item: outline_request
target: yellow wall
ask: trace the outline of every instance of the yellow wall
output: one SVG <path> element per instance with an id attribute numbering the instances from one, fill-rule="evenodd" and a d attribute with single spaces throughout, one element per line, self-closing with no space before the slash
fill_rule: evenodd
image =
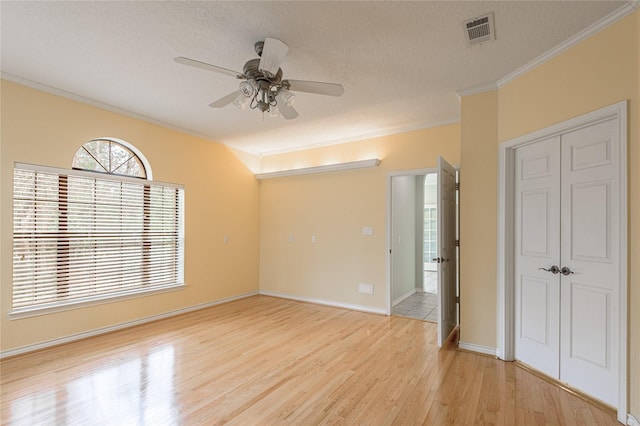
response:
<path id="1" fill-rule="evenodd" d="M 498 164 L 497 147 L 498 127 L 497 104 L 498 97 L 497 90 L 463 98 L 461 108 L 462 115 L 461 126 L 460 211 L 460 341 L 494 349 L 496 338 L 496 326 L 497 276 L 496 272 L 497 254 L 497 170 Z"/>
<path id="2" fill-rule="evenodd" d="M 294 297 L 320 300 L 377 311 L 386 310 L 386 224 L 387 176 L 389 172 L 435 167 L 438 155 L 442 155 L 452 163 L 459 164 L 459 124 L 445 126 L 327 147 L 266 157 L 262 161 L 263 170 L 275 170 L 353 161 L 377 157 L 383 161 L 378 168 L 262 180 L 261 186 L 261 201 L 260 218 L 261 238 L 260 291 L 285 294 Z M 359 294 L 358 283 L 372 284 L 375 288 L 373 295 Z M 361 229 L 366 226 L 374 227 L 374 236 L 364 236 Z M 317 236 L 317 243 L 311 243 L 312 234 Z M 291 234 L 295 241 L 288 241 Z"/>
<path id="3" fill-rule="evenodd" d="M 462 123 L 350 143 L 265 157 L 260 161 L 240 155 L 252 169 L 267 171 L 378 158 L 383 159 L 379 168 L 264 180 L 259 185 L 248 170 L 225 147 L 153 125 L 2 81 L 2 103 L 0 213 L 1 351 L 103 327 L 253 291 L 259 290 L 383 311 L 386 300 L 386 188 L 388 172 L 435 167 L 438 154 L 461 166 L 461 340 L 484 347 L 496 346 L 496 285 L 497 159 L 499 143 L 628 98 L 629 108 L 629 396 L 631 413 L 640 419 L 640 111 L 640 11 L 635 13 L 495 91 L 462 98 Z M 157 180 L 186 184 L 186 290 L 26 319 L 8 321 L 11 281 L 11 174 L 14 160 L 68 168 L 74 152 L 84 141 L 107 135 L 130 141 L 148 157 Z M 358 282 L 373 284 L 376 292 L 371 296 L 357 293 Z M 362 226 L 374 227 L 374 236 L 362 236 Z M 230 245 L 222 244 L 223 234 L 231 235 Z M 311 244 L 311 235 L 316 235 L 317 243 Z"/>
<path id="4" fill-rule="evenodd" d="M 0 292 L 1 350 L 6 351 L 214 301 L 224 298 L 258 291 L 259 225 L 259 184 L 249 170 L 224 146 L 70 100 L 2 80 L 1 86 L 2 126 L 1 130 L 0 243 Z M 30 318 L 9 320 L 7 316 L 11 304 L 12 224 L 12 175 L 14 162 L 20 162 L 68 168 L 77 149 L 84 143 L 98 137 L 116 137 L 130 142 L 144 154 L 151 164 L 154 180 L 185 184 L 185 279 L 187 287 L 182 290 Z M 231 238 L 228 244 L 222 243 L 225 233 Z"/>
<path id="5" fill-rule="evenodd" d="M 495 92 L 464 98 L 462 102 L 462 190 L 470 180 L 477 187 L 486 187 L 484 194 L 492 208 L 477 209 L 481 206 L 481 199 L 471 200 L 468 195 L 461 194 L 463 219 L 461 244 L 462 262 L 461 304 L 463 311 L 461 329 L 463 341 L 495 347 L 495 299 L 477 312 L 464 313 L 470 303 L 467 298 L 485 292 L 494 297 L 496 289 L 495 234 L 489 236 L 475 231 L 481 222 L 492 228 L 496 221 L 495 201 L 497 190 L 497 174 L 491 170 L 485 170 L 475 165 L 474 161 L 486 161 L 487 168 L 496 168 L 499 143 L 624 100 L 629 100 L 629 141 L 628 150 L 629 172 L 629 335 L 629 392 L 630 412 L 640 419 L 640 136 L 640 12 L 636 12 L 497 90 L 497 103 Z M 485 270 L 471 278 L 468 274 L 480 266 L 475 253 L 482 246 L 488 261 L 482 265 Z M 477 123 L 473 114 L 482 114 L 485 108 L 484 114 L 496 124 L 497 138 L 493 135 L 495 129 L 486 123 Z M 472 224 L 465 225 L 465 216 L 476 215 Z M 480 155 L 483 148 L 491 158 Z M 476 138 L 476 132 L 483 136 Z"/>

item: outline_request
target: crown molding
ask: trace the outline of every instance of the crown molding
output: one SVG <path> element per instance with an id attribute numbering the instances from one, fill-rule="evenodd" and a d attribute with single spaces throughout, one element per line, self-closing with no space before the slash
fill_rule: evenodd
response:
<path id="1" fill-rule="evenodd" d="M 358 135 L 351 137 L 315 143 L 294 147 L 260 152 L 237 146 L 232 143 L 216 140 L 206 135 L 161 121 L 124 109 L 43 84 L 4 72 L 0 72 L 0 78 L 8 81 L 78 102 L 149 123 L 215 143 L 220 143 L 230 148 L 260 157 L 306 150 L 385 136 L 458 123 L 460 118 L 439 122 L 426 122 L 370 133 Z"/>
<path id="2" fill-rule="evenodd" d="M 211 137 L 177 126 L 136 113 L 131 111 L 85 97 L 30 80 L 8 73 L 0 72 L 0 79 L 5 80 L 60 97 L 81 103 L 145 122 L 172 130 L 178 132 L 206 140 L 210 142 L 219 143 L 219 141 L 211 139 Z"/>
<path id="3" fill-rule="evenodd" d="M 488 92 L 493 91 L 498 89 L 498 85 L 495 83 L 491 83 L 482 85 L 462 90 L 456 91 L 459 98 Z"/>
<path id="4" fill-rule="evenodd" d="M 640 4 L 640 0 L 629 0 L 626 4 L 582 30 L 563 42 L 521 67 L 497 81 L 497 87 L 500 88 L 532 70 L 595 34 L 630 14 L 636 11 Z"/>

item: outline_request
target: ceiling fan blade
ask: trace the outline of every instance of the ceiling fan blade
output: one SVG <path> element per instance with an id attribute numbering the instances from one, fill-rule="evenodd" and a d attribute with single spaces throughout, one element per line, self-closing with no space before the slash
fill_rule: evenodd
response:
<path id="1" fill-rule="evenodd" d="M 215 108 L 221 108 L 226 106 L 232 103 L 238 96 L 240 92 L 239 91 L 235 91 L 209 104 L 210 107 Z"/>
<path id="2" fill-rule="evenodd" d="M 265 38 L 264 44 L 259 65 L 259 71 L 267 71 L 273 75 L 277 74 L 278 70 L 284 59 L 289 49 L 287 45 L 278 39 L 270 38 Z"/>
<path id="3" fill-rule="evenodd" d="M 175 57 L 174 60 L 177 63 L 194 67 L 199 68 L 206 70 L 220 73 L 234 77 L 240 79 L 245 78 L 245 76 L 238 72 L 224 68 L 213 65 L 199 61 L 183 57 Z"/>
<path id="4" fill-rule="evenodd" d="M 281 104 L 283 105 L 278 105 L 278 109 L 281 115 L 287 120 L 294 119 L 299 116 L 298 112 L 291 106 L 286 104 Z"/>
<path id="5" fill-rule="evenodd" d="M 309 81 L 297 80 L 285 80 L 289 85 L 289 90 L 294 91 L 306 92 L 310 93 L 326 95 L 331 96 L 341 96 L 344 92 L 344 87 L 340 84 Z"/>

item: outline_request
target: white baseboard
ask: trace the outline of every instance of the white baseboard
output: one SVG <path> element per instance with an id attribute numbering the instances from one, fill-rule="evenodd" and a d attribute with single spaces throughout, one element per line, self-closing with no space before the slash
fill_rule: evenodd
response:
<path id="1" fill-rule="evenodd" d="M 640 421 L 635 417 L 631 414 L 627 414 L 627 425 L 630 426 L 640 426 Z"/>
<path id="2" fill-rule="evenodd" d="M 359 305 L 349 304 L 342 303 L 328 300 L 298 296 L 262 290 L 258 293 L 263 295 L 299 301 L 334 307 L 342 308 L 362 312 L 386 315 L 386 310 L 377 308 Z"/>
<path id="3" fill-rule="evenodd" d="M 494 356 L 496 356 L 496 348 L 492 347 L 488 347 L 480 345 L 459 341 L 457 346 L 461 349 L 473 352 Z"/>
<path id="4" fill-rule="evenodd" d="M 50 347 L 107 333 L 167 318 L 202 309 L 256 295 L 258 291 L 225 298 L 168 312 L 118 324 L 89 331 L 48 341 L 0 352 L 0 359 L 7 357 L 18 355 Z"/>
<path id="5" fill-rule="evenodd" d="M 413 288 L 413 289 L 400 296 L 392 301 L 392 307 L 393 307 L 400 303 L 411 296 L 417 292 L 417 289 Z"/>

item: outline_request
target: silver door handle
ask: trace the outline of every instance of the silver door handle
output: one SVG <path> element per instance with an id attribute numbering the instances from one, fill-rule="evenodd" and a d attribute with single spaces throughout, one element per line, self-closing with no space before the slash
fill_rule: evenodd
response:
<path id="1" fill-rule="evenodd" d="M 575 273 L 572 271 L 567 267 L 563 267 L 560 272 L 564 275 L 568 275 L 573 274 Z"/>
<path id="2" fill-rule="evenodd" d="M 542 268 L 537 268 L 540 270 L 553 273 L 553 274 L 557 274 L 561 271 L 559 267 L 555 265 L 554 265 L 549 268 L 550 269 Z"/>
<path id="3" fill-rule="evenodd" d="M 442 263 L 447 262 L 451 259 L 441 258 L 443 257 L 436 257 L 438 258 L 433 258 L 432 261 L 436 263 Z"/>

